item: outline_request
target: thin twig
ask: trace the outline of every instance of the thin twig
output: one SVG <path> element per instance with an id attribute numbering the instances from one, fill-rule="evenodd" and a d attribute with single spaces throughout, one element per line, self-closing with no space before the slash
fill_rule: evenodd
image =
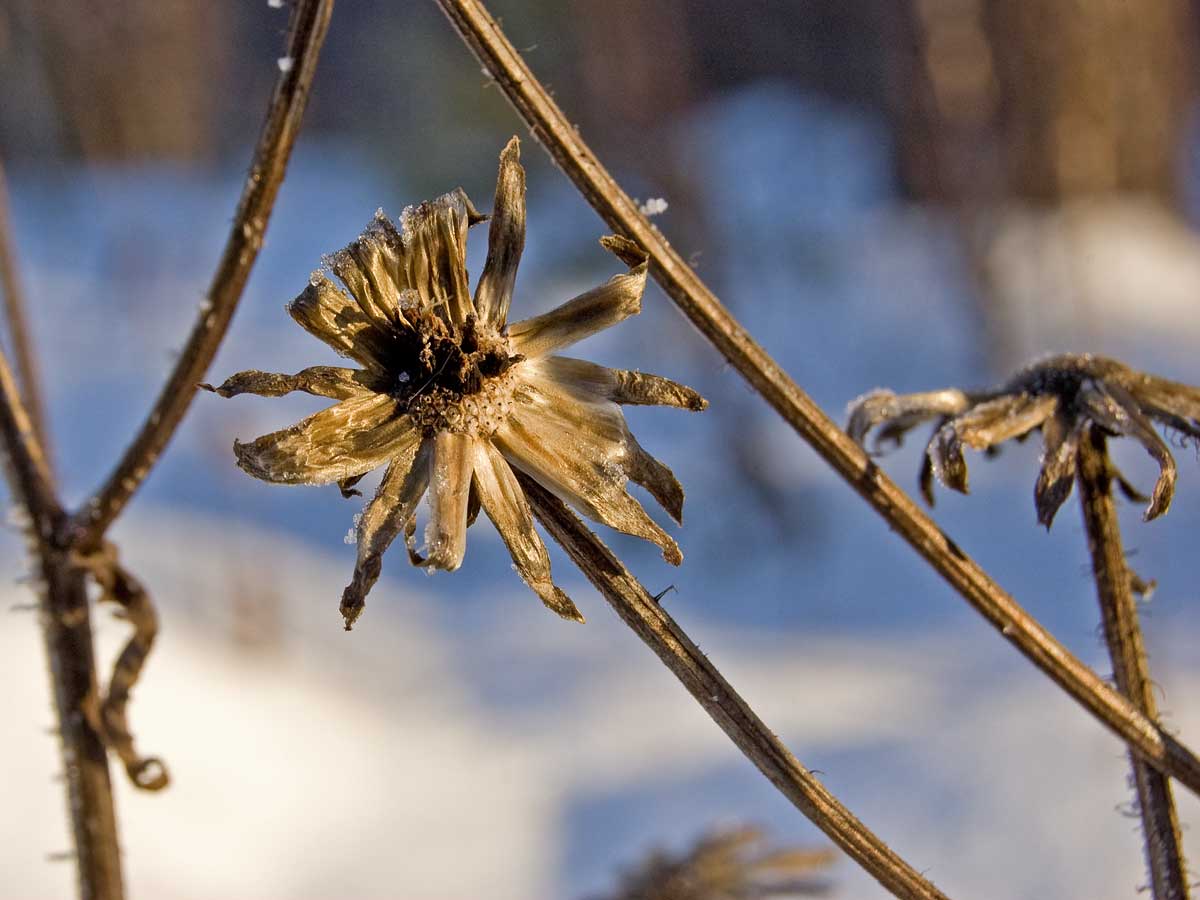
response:
<path id="1" fill-rule="evenodd" d="M 0 290 L 3 294 L 6 319 L 22 397 L 34 431 L 47 457 L 47 467 L 52 468 L 49 464 L 45 409 L 38 370 L 32 348 L 23 289 L 17 267 L 10 222 L 8 192 L 3 164 L 0 160 Z"/>
<path id="2" fill-rule="evenodd" d="M 284 58 L 291 63 L 282 65 L 229 237 L 197 319 L 178 360 L 140 430 L 103 485 L 73 516 L 67 541 L 81 549 L 93 549 L 147 475 L 182 420 L 226 332 L 262 244 L 263 237 L 303 116 L 333 6 L 333 0 L 297 0 L 293 9 Z"/>
<path id="3" fill-rule="evenodd" d="M 905 898 L 944 898 L 943 894 L 874 835 L 794 757 L 652 596 L 591 531 L 556 497 L 531 478 L 518 472 L 517 476 L 537 518 L 616 611 L 622 620 L 652 649 L 741 751 L 803 814 L 895 896 Z"/>
<path id="4" fill-rule="evenodd" d="M 1133 582 L 1126 563 L 1112 490 L 1113 472 L 1103 432 L 1092 425 L 1087 436 L 1079 442 L 1077 477 L 1106 641 L 1112 659 L 1117 687 L 1151 720 L 1157 720 L 1158 714 L 1132 587 Z M 1146 843 L 1145 849 L 1154 900 L 1186 900 L 1189 895 L 1186 867 L 1181 847 L 1179 824 L 1168 779 L 1131 754 L 1131 763 Z"/>
<path id="5" fill-rule="evenodd" d="M 123 885 L 117 828 L 105 744 L 83 712 L 98 693 L 87 592 L 83 574 L 52 541 L 65 518 L 30 417 L 23 405 L 6 356 L 0 350 L 0 438 L 10 490 L 26 516 L 31 557 L 41 573 L 35 584 L 57 715 L 69 817 L 72 826 L 80 896 L 86 900 L 121 900 Z"/>
<path id="6" fill-rule="evenodd" d="M 610 227 L 639 244 L 650 254 L 652 275 L 677 305 L 744 378 L 893 529 L 981 614 L 1033 663 L 1154 767 L 1178 779 L 1200 794 L 1200 760 L 1104 682 L 1051 635 L 936 526 L 805 393 L 792 381 L 729 313 L 614 181 L 518 54 L 479 0 L 436 0 L 450 20 L 546 150 Z"/>

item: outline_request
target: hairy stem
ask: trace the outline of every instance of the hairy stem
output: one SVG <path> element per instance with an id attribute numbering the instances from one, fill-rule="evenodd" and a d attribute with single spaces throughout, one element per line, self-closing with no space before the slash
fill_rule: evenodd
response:
<path id="1" fill-rule="evenodd" d="M 0 162 L 0 290 L 3 294 L 5 314 L 22 397 L 34 432 L 45 453 L 49 452 L 45 420 L 45 411 L 38 371 L 27 322 L 25 298 L 17 268 L 10 223 L 8 195 L 4 167 Z"/>
<path id="2" fill-rule="evenodd" d="M 1158 715 L 1132 585 L 1132 578 L 1126 563 L 1112 491 L 1113 470 L 1107 453 L 1105 433 L 1092 426 L 1078 448 L 1078 480 L 1083 517 L 1088 539 L 1106 643 L 1113 663 L 1114 679 L 1118 687 L 1149 719 L 1156 720 Z M 1179 823 L 1168 779 L 1134 755 L 1130 755 L 1145 840 L 1145 849 L 1154 900 L 1186 900 L 1189 894 L 1185 862 L 1181 848 Z"/>
<path id="3" fill-rule="evenodd" d="M 436 0 L 461 36 L 554 160 L 611 228 L 642 246 L 650 256 L 650 271 L 666 293 L 741 375 L 892 528 L 1017 649 L 1150 764 L 1200 793 L 1200 759 L 1161 729 L 1071 653 L 1047 631 L 936 526 L 807 395 L 746 332 L 610 176 L 478 0 Z"/>
<path id="4" fill-rule="evenodd" d="M 518 472 L 517 476 L 537 518 L 616 611 L 620 618 L 649 646 L 749 760 L 805 815 L 845 852 L 897 897 L 930 900 L 945 896 L 870 831 L 800 763 L 761 720 L 680 627 L 611 552 L 565 505 L 533 479 Z"/>
<path id="5" fill-rule="evenodd" d="M 21 400 L 6 356 L 0 351 L 0 439 L 3 443 L 6 474 L 11 492 L 25 515 L 31 562 L 38 569 L 37 586 L 39 613 L 48 660 L 58 727 L 69 816 L 73 833 L 80 896 L 86 900 L 119 900 L 124 895 L 117 829 L 105 744 L 85 713 L 98 694 L 86 585 L 82 573 L 71 565 L 67 554 L 52 543 L 65 514 L 58 500 L 31 417 Z"/>
<path id="6" fill-rule="evenodd" d="M 196 321 L 179 358 L 141 428 L 103 485 L 73 517 L 67 540 L 79 549 L 93 550 L 145 478 L 181 422 L 229 326 L 258 253 L 302 120 L 333 6 L 333 0 L 295 0 L 284 56 L 292 61 L 290 67 L 282 67 L 226 245 Z"/>

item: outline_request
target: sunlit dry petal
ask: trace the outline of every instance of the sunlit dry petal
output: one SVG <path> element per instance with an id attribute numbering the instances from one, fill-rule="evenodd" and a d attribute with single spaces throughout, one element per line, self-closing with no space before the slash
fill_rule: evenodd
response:
<path id="1" fill-rule="evenodd" d="M 475 444 L 474 478 L 482 506 L 500 534 L 511 555 L 517 572 L 548 608 L 565 618 L 583 622 L 584 618 L 570 598 L 552 582 L 549 554 L 535 530 L 529 505 L 508 463 L 490 443 L 481 441 Z"/>
<path id="2" fill-rule="evenodd" d="M 531 409 L 526 407 L 516 409 L 506 425 L 496 433 L 494 440 L 507 460 L 593 520 L 628 534 L 654 542 L 662 549 L 664 559 L 675 565 L 682 563 L 682 555 L 675 541 L 659 527 L 624 489 L 625 476 L 619 455 L 604 459 L 557 452 L 556 447 L 570 446 L 573 438 L 577 449 L 580 435 L 574 434 L 548 415 L 549 409 Z"/>
<path id="3" fill-rule="evenodd" d="M 1147 417 L 1137 408 L 1136 401 L 1125 389 L 1116 385 L 1100 383 L 1086 386 L 1080 391 L 1080 401 L 1086 409 L 1089 417 L 1097 424 L 1116 434 L 1130 436 L 1138 440 L 1159 465 L 1160 471 L 1149 505 L 1144 513 L 1144 519 L 1150 521 L 1168 510 L 1172 499 L 1176 477 L 1176 467 L 1168 446 L 1154 429 Z"/>
<path id="4" fill-rule="evenodd" d="M 388 468 L 373 499 L 363 512 L 356 529 L 357 557 L 352 581 L 344 590 L 340 606 L 347 631 L 362 613 L 367 595 L 378 579 L 381 571 L 383 554 L 413 516 L 416 508 L 428 485 L 429 475 L 428 458 L 432 449 L 432 442 L 422 442 L 414 432 L 402 445 Z"/>
<path id="5" fill-rule="evenodd" d="M 493 211 L 489 227 L 488 255 L 476 289 L 475 306 L 480 318 L 489 325 L 499 328 L 506 322 L 514 288 L 519 263 L 525 242 L 526 216 L 525 197 L 526 193 L 525 172 L 519 162 L 520 150 L 519 140 L 514 136 L 501 153 Z"/>
<path id="6" fill-rule="evenodd" d="M 453 572 L 461 565 L 465 553 L 468 504 L 474 457 L 474 438 L 466 433 L 438 432 L 433 441 L 433 450 L 430 467 L 430 520 L 426 533 L 426 553 L 424 566 Z"/>
<path id="7" fill-rule="evenodd" d="M 342 400 L 375 392 L 381 385 L 380 379 L 368 371 L 326 366 L 313 366 L 291 375 L 249 370 L 235 374 L 217 387 L 201 383 L 200 388 L 211 391 L 227 398 L 247 393 L 267 397 L 275 397 L 298 391 L 333 399 Z"/>
<path id="8" fill-rule="evenodd" d="M 475 312 L 467 281 L 465 262 L 467 228 L 483 219 L 460 188 L 435 200 L 404 209 L 401 219 L 406 252 L 405 259 L 407 282 L 417 293 L 423 308 L 434 312 L 453 325 L 460 325 Z"/>
<path id="9" fill-rule="evenodd" d="M 261 437 L 249 443 L 235 442 L 234 449 L 239 464 L 247 473 L 263 480 L 281 483 L 326 484 L 352 477 L 378 467 L 390 459 L 398 447 L 414 433 L 414 427 L 409 419 L 400 412 L 398 402 L 388 394 L 368 394 L 354 397 L 313 415 L 290 427 Z"/>
<path id="10" fill-rule="evenodd" d="M 409 286 L 405 280 L 404 243 L 400 233 L 380 209 L 365 231 L 353 242 L 330 258 L 330 265 L 334 273 L 345 285 L 363 313 L 376 327 L 386 333 L 397 324 L 397 319 L 402 315 L 400 309 L 401 295 Z"/>
<path id="11" fill-rule="evenodd" d="M 1003 396 L 978 404 L 947 422 L 937 430 L 927 450 L 931 457 L 934 473 L 946 486 L 963 493 L 968 493 L 968 473 L 963 451 L 963 445 L 979 450 L 987 449 L 1005 440 L 1022 435 L 1039 426 L 1053 411 L 1057 402 L 1054 396 L 1020 394 L 1015 396 Z"/>
<path id="12" fill-rule="evenodd" d="M 386 371 L 390 348 L 387 335 L 374 326 L 351 297 L 335 286 L 322 272 L 313 273 L 308 287 L 286 307 L 293 319 L 307 331 L 330 346 L 341 355 L 350 357 L 369 369 L 381 373 Z"/>
<path id="13" fill-rule="evenodd" d="M 670 406 L 700 412 L 708 407 L 708 401 L 693 389 L 661 376 L 635 371 L 612 369 L 588 361 L 562 356 L 544 356 L 528 362 L 530 369 L 561 384 L 574 387 L 623 405 L 651 405 Z"/>
<path id="14" fill-rule="evenodd" d="M 508 332 L 515 352 L 530 358 L 543 356 L 582 340 L 639 312 L 647 275 L 647 264 L 642 262 L 625 274 L 615 276 L 604 285 L 586 292 L 549 312 L 511 325 Z"/>

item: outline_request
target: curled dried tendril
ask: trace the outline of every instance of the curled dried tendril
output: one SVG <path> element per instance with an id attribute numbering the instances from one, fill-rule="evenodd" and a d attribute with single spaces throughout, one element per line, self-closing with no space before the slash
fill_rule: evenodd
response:
<path id="1" fill-rule="evenodd" d="M 934 479 L 964 494 L 969 488 L 964 448 L 993 452 L 1005 439 L 1023 440 L 1036 429 L 1041 431 L 1043 446 L 1042 464 L 1034 491 L 1038 522 L 1048 528 L 1073 489 L 1079 443 L 1087 427 L 1096 427 L 1111 435 L 1131 437 L 1139 442 L 1159 466 L 1159 475 L 1149 499 L 1136 490 L 1114 467 L 1112 477 L 1126 497 L 1148 503 L 1143 518 L 1151 520 L 1166 512 L 1172 500 L 1177 468 L 1168 444 L 1153 426 L 1155 422 L 1174 432 L 1182 441 L 1200 444 L 1200 389 L 1134 370 L 1116 360 L 1090 354 L 1065 354 L 1045 359 L 1023 369 L 996 391 L 967 392 L 955 388 L 901 396 L 880 388 L 849 404 L 847 432 L 860 446 L 874 429 L 876 452 L 888 443 L 899 445 L 910 429 L 932 420 L 934 432 L 926 447 L 919 479 L 922 496 L 932 505 Z"/>
<path id="2" fill-rule="evenodd" d="M 296 323 L 362 368 L 312 367 L 291 375 L 246 370 L 209 389 L 227 398 L 247 393 L 271 397 L 299 390 L 339 402 L 291 427 L 233 446 L 239 464 L 249 475 L 275 483 L 337 484 L 345 497 L 355 495 L 354 485 L 370 470 L 385 468 L 383 479 L 357 524 L 357 564 L 340 606 L 348 630 L 362 613 L 367 595 L 380 576 L 383 554 L 402 533 L 412 564 L 430 569 L 455 570 L 464 558 L 467 529 L 482 510 L 503 538 L 518 573 L 548 608 L 566 618 L 583 621 L 580 611 L 552 581 L 549 557 L 514 472 L 530 476 L 593 520 L 657 544 L 670 564 L 683 561 L 678 545 L 625 489 L 629 481 L 641 486 L 678 522 L 682 517 L 683 491 L 670 469 L 643 449 L 628 429 L 621 405 L 644 404 L 703 410 L 707 402 L 692 389 L 660 376 L 612 369 L 560 355 L 556 352 L 639 312 L 647 275 L 647 256 L 635 243 L 613 235 L 600 242 L 629 269 L 547 313 L 510 324 L 508 315 L 525 238 L 525 173 L 519 162 L 519 142 L 514 137 L 501 153 L 486 263 L 472 295 L 465 265 L 467 229 L 484 220 L 461 189 L 404 211 L 399 229 L 381 211 L 359 238 L 327 260 L 344 291 L 320 271 L 288 308 Z M 417 509 L 423 497 L 429 499 L 430 523 L 419 541 L 416 531 Z"/>
<path id="3" fill-rule="evenodd" d="M 105 541 L 98 549 L 86 554 L 75 552 L 71 561 L 89 574 L 101 590 L 101 600 L 119 605 L 118 616 L 129 622 L 134 630 L 115 663 L 107 692 L 102 699 L 93 695 L 85 705 L 84 713 L 107 747 L 119 756 L 133 785 L 147 791 L 161 790 L 169 784 L 169 774 L 164 762 L 156 757 L 142 757 L 137 753 L 127 717 L 127 707 L 132 690 L 151 651 L 158 631 L 157 614 L 148 594 L 137 579 L 120 564 L 115 545 Z"/>

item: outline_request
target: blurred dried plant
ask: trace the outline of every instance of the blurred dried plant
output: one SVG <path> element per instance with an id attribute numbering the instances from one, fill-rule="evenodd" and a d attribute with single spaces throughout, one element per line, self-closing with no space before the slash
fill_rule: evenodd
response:
<path id="1" fill-rule="evenodd" d="M 830 883 L 818 874 L 834 862 L 833 850 L 770 847 L 762 829 L 750 825 L 738 828 L 715 829 L 702 836 L 686 851 L 675 853 L 660 849 L 651 850 L 642 861 L 622 874 L 616 891 L 592 900 L 753 900 L 824 895 L 830 891 Z"/>
<path id="2" fill-rule="evenodd" d="M 350 292 L 348 296 L 319 271 L 288 309 L 300 326 L 365 368 L 312 367 L 292 376 L 250 370 L 236 374 L 212 390 L 227 398 L 247 393 L 273 397 L 297 390 L 342 401 L 291 427 L 234 447 L 240 467 L 255 477 L 275 483 L 338 484 L 345 497 L 368 471 L 387 464 L 381 486 L 357 523 L 358 556 L 354 576 L 340 603 L 348 631 L 361 613 L 388 546 L 403 530 L 413 565 L 452 571 L 462 565 L 468 528 L 482 507 L 503 538 L 519 574 L 550 609 L 567 619 L 584 620 L 576 605 L 551 581 L 550 560 L 512 469 L 528 473 L 595 521 L 660 545 L 668 563 L 681 564 L 680 548 L 625 490 L 628 479 L 642 486 L 679 522 L 684 492 L 670 470 L 643 449 L 630 432 L 618 404 L 665 405 L 700 411 L 708 404 L 695 391 L 659 376 L 620 370 L 551 354 L 640 312 L 647 268 L 645 255 L 633 242 L 610 236 L 600 242 L 630 266 L 630 270 L 544 314 L 509 325 L 507 319 L 525 239 L 525 177 L 515 136 L 501 153 L 487 259 L 472 299 L 465 265 L 467 228 L 484 220 L 461 189 L 404 211 L 401 231 L 381 212 L 356 242 L 329 258 L 329 265 Z M 420 551 L 415 540 L 417 507 L 428 492 L 431 518 Z"/>

